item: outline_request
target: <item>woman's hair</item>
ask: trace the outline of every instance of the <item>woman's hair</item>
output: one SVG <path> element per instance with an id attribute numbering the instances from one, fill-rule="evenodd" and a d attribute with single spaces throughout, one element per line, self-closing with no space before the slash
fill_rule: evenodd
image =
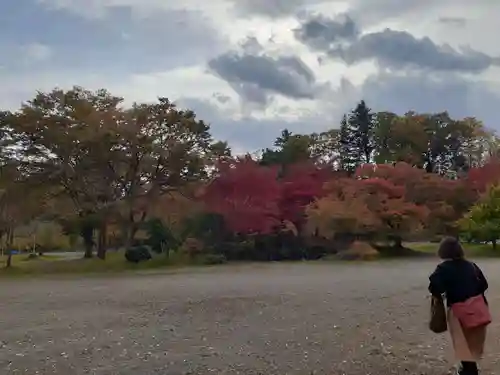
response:
<path id="1" fill-rule="evenodd" d="M 456 238 L 452 237 L 445 237 L 441 242 L 439 246 L 438 252 L 438 256 L 442 259 L 460 259 L 464 258 L 464 252 L 462 247 L 460 243 Z"/>

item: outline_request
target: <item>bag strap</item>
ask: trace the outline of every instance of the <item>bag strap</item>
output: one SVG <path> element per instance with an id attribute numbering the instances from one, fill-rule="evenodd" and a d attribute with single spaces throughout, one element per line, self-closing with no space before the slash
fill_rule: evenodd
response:
<path id="1" fill-rule="evenodd" d="M 478 287 L 482 282 L 480 275 L 480 270 L 478 266 L 473 262 L 470 262 L 469 260 L 469 262 L 472 266 L 474 270 L 474 273 L 476 277 L 477 283 L 478 281 Z M 481 294 L 483 294 L 482 292 Z"/>
<path id="2" fill-rule="evenodd" d="M 474 262 L 470 262 L 469 260 L 469 262 L 473 268 L 474 272 L 475 275 L 478 281 L 481 281 L 479 268 Z"/>

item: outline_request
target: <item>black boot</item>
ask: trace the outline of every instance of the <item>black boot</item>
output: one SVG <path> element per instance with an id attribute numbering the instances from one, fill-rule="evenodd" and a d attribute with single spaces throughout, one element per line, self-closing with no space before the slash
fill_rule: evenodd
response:
<path id="1" fill-rule="evenodd" d="M 458 373 L 460 375 L 479 375 L 478 367 L 476 362 L 462 362 L 461 365 L 461 367 Z"/>

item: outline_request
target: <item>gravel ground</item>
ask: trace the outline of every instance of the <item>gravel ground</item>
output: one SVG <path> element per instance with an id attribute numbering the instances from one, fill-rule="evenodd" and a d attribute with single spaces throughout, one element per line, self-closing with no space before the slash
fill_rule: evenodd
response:
<path id="1" fill-rule="evenodd" d="M 448 360 L 449 348 L 447 335 L 433 335 L 427 330 L 428 302 L 426 295 L 427 277 L 434 265 L 433 261 L 401 261 L 364 264 L 329 264 L 323 263 L 229 266 L 164 274 L 150 274 L 104 278 L 85 278 L 1 281 L 0 293 L 0 374 L 118 375 L 251 374 L 309 375 L 314 374 L 342 375 L 420 374 L 437 375 L 448 374 L 453 363 Z M 488 351 L 482 365 L 485 374 L 500 374 L 499 326 L 497 322 L 491 325 Z M 491 283 L 490 302 L 495 312 L 500 308 L 500 273 L 493 272 L 500 267 L 500 260 L 480 262 Z"/>

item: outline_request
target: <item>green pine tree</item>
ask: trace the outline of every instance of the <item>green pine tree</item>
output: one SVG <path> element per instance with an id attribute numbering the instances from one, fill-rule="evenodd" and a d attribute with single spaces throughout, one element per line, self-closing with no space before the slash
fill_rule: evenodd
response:
<path id="1" fill-rule="evenodd" d="M 348 118 L 348 123 L 354 138 L 351 147 L 353 151 L 356 166 L 366 163 L 371 163 L 373 160 L 373 152 L 375 148 L 374 136 L 375 124 L 375 115 L 367 105 L 363 99 L 350 114 Z"/>
<path id="2" fill-rule="evenodd" d="M 346 115 L 344 115 L 341 122 L 339 134 L 339 155 L 340 167 L 341 169 L 350 173 L 353 173 L 357 166 L 356 159 L 354 144 L 355 139 L 353 129 L 351 128 Z"/>

